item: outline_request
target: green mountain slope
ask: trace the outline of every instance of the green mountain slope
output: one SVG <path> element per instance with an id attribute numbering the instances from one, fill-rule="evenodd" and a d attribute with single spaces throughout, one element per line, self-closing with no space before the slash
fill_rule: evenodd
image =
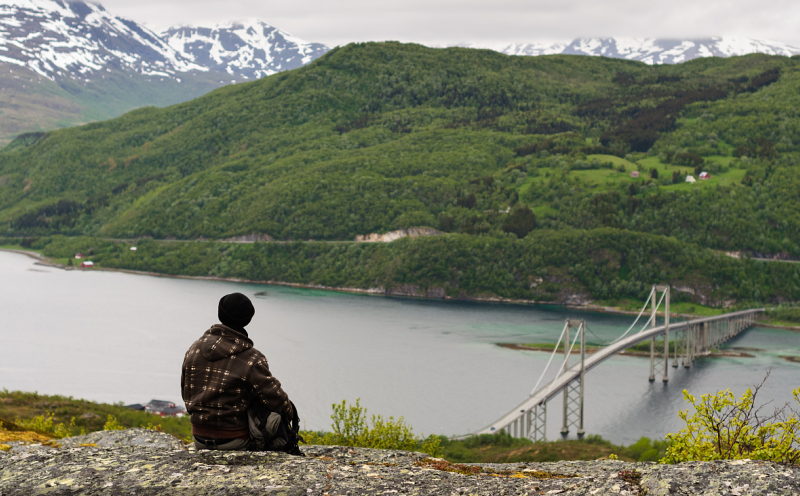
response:
<path id="1" fill-rule="evenodd" d="M 800 300 L 800 265 L 737 260 L 723 251 L 782 258 L 800 257 L 800 210 L 797 202 L 800 131 L 800 59 L 757 55 L 726 59 L 699 59 L 681 65 L 652 67 L 629 61 L 574 56 L 510 57 L 494 52 L 453 48 L 441 50 L 395 43 L 369 43 L 338 48 L 308 66 L 250 83 L 222 88 L 195 100 L 166 108 L 143 108 L 112 120 L 59 131 L 20 137 L 0 152 L 0 234 L 15 236 L 69 235 L 28 240 L 64 262 L 75 251 L 90 253 L 99 265 L 176 274 L 205 275 L 367 288 L 402 294 L 503 297 L 565 302 L 642 298 L 652 283 L 671 281 L 678 299 L 715 306 Z M 318 242 L 352 240 L 355 235 L 426 225 L 454 235 L 379 245 Z M 280 240 L 319 240 L 315 242 L 237 244 L 140 242 L 138 252 L 107 238 L 218 239 L 264 233 Z M 710 172 L 711 178 L 689 185 L 684 178 Z"/>
<path id="2" fill-rule="evenodd" d="M 98 80 L 83 82 L 66 78 L 57 82 L 42 77 L 26 68 L 11 64 L 0 64 L 0 147 L 10 143 L 17 135 L 68 127 L 116 117 L 144 105 L 165 106 L 193 99 L 221 86 L 220 74 L 184 74 L 181 81 L 119 71 L 109 71 Z"/>
<path id="3" fill-rule="evenodd" d="M 672 236 L 716 249 L 800 255 L 794 169 L 800 140 L 798 59 L 757 55 L 727 59 L 699 59 L 682 65 L 653 67 L 627 61 L 575 56 L 511 57 L 494 52 L 452 48 L 443 50 L 393 43 L 351 45 L 333 51 L 308 66 L 251 83 L 222 88 L 196 100 L 163 109 L 145 108 L 107 122 L 49 133 L 39 139 L 17 140 L 0 154 L 0 227 L 7 234 L 87 234 L 116 237 L 218 238 L 262 232 L 278 239 L 346 240 L 360 234 L 428 224 L 449 232 L 502 235 L 511 230 L 509 208 L 529 206 L 538 214 L 537 225 L 557 229 L 610 227 Z M 712 172 L 712 181 L 691 187 L 682 181 L 695 167 Z M 632 166 L 642 170 L 639 180 L 628 177 Z"/>

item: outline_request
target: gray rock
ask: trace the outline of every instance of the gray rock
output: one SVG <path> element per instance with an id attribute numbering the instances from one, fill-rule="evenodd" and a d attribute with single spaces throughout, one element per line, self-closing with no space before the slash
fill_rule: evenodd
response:
<path id="1" fill-rule="evenodd" d="M 77 447 L 83 444 L 95 444 L 99 447 L 106 448 L 114 448 L 132 446 L 167 449 L 174 450 L 182 449 L 185 445 L 176 437 L 169 434 L 153 430 L 141 428 L 132 428 L 127 430 L 93 432 L 89 434 L 61 439 L 57 442 L 63 447 Z"/>
<path id="2" fill-rule="evenodd" d="M 454 466 L 441 461 L 427 461 L 424 454 L 398 451 L 318 446 L 303 447 L 306 458 L 277 453 L 200 451 L 130 446 L 112 448 L 68 448 L 30 451 L 25 453 L 0 453 L 0 495 L 65 494 L 115 495 L 120 494 L 152 495 L 161 494 L 194 495 L 376 495 L 380 494 L 433 495 L 634 495 L 645 494 L 649 496 L 693 494 L 728 496 L 763 495 L 786 496 L 800 494 L 800 467 L 752 461 L 686 463 L 681 465 L 635 464 L 616 461 L 492 464 Z M 468 474 L 446 471 L 441 468 L 474 473 Z"/>

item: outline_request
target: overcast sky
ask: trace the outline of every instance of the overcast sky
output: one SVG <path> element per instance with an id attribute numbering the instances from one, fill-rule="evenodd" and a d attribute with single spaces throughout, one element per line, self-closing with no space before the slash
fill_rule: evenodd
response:
<path id="1" fill-rule="evenodd" d="M 224 0 L 99 0 L 111 13 L 140 22 L 157 31 L 175 24 L 207 25 L 219 22 L 257 18 L 306 40 L 325 43 L 333 46 L 355 41 L 395 40 L 433 45 L 449 45 L 463 42 L 489 45 L 543 41 L 569 41 L 578 37 L 631 37 L 692 38 L 722 35 L 735 35 L 767 39 L 800 46 L 800 0 L 774 0 L 767 2 L 748 0 L 711 1 L 707 0 L 491 0 Z"/>

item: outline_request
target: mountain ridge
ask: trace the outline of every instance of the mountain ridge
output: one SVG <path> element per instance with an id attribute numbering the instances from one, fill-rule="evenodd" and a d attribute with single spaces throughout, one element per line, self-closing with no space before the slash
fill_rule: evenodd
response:
<path id="1" fill-rule="evenodd" d="M 551 55 L 559 54 L 572 55 L 602 56 L 643 62 L 649 65 L 658 64 L 675 64 L 705 57 L 723 57 L 740 56 L 755 53 L 770 55 L 792 56 L 800 54 L 800 48 L 781 42 L 737 36 L 725 36 L 691 39 L 672 39 L 615 37 L 607 38 L 577 38 L 569 43 L 557 42 L 518 43 L 486 46 L 478 44 L 467 44 L 457 45 L 469 48 L 487 48 L 509 55 L 528 56 Z"/>

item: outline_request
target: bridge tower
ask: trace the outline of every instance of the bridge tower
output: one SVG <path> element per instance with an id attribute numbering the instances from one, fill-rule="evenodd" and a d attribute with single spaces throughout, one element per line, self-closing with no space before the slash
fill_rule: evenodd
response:
<path id="1" fill-rule="evenodd" d="M 670 285 L 653 285 L 650 296 L 651 306 L 651 328 L 657 327 L 656 322 L 656 318 L 658 307 L 661 306 L 657 302 L 658 293 L 661 293 L 665 304 L 665 313 L 663 353 L 663 360 L 662 375 L 662 382 L 669 382 L 668 372 L 669 364 L 669 341 L 670 319 Z M 660 360 L 656 360 L 657 339 L 654 335 L 650 340 L 650 372 L 649 381 L 654 382 L 656 378 L 657 367 L 662 364 Z M 675 353 L 677 358 L 677 341 Z"/>
<path id="2" fill-rule="evenodd" d="M 571 349 L 570 342 L 574 345 L 576 340 L 580 339 L 580 375 L 563 389 L 563 420 L 560 432 L 563 438 L 567 438 L 570 426 L 578 426 L 577 436 L 581 440 L 585 434 L 584 422 L 585 373 L 586 321 L 582 320 L 567 319 L 564 331 L 564 362 L 560 370 L 566 373 L 570 368 L 570 357 Z M 571 342 L 570 338 L 570 329 L 575 329 L 577 333 Z"/>

